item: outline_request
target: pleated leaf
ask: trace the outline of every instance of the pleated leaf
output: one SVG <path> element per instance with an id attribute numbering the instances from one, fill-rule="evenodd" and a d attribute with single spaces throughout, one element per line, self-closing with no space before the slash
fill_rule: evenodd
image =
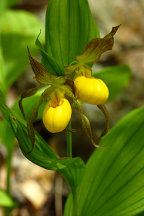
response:
<path id="1" fill-rule="evenodd" d="M 73 204 L 73 199 L 72 194 L 70 194 L 67 199 L 64 210 L 64 216 L 72 216 L 73 212 L 73 209 L 74 205 L 73 207 L 74 202 Z"/>
<path id="2" fill-rule="evenodd" d="M 39 20 L 32 14 L 27 12 L 21 11 L 16 11 L 8 10 L 2 14 L 4 15 L 2 16 L 1 17 L 0 26 L 1 42 L 1 46 L 3 57 L 5 63 L 4 71 L 5 69 L 5 78 L 7 86 L 7 90 L 9 87 L 18 77 L 24 70 L 28 64 L 27 50 L 27 46 L 29 46 L 33 52 L 34 51 L 36 50 L 35 45 L 35 40 L 42 26 Z"/>
<path id="3" fill-rule="evenodd" d="M 86 45 L 90 40 L 99 36 L 98 30 L 90 11 L 87 0 L 51 0 L 49 3 L 46 15 L 46 52 L 60 63 L 65 66 L 69 65 L 71 62 L 75 60 L 75 57 L 81 53 Z"/>
<path id="4" fill-rule="evenodd" d="M 35 132 L 35 146 L 32 152 L 29 154 L 30 149 L 31 151 L 31 145 L 32 145 L 28 135 L 27 129 L 25 125 L 25 122 L 18 117 L 20 116 L 18 116 L 7 107 L 4 102 L 4 97 L 1 91 L 0 92 L 0 111 L 2 112 L 3 116 L 8 122 L 10 124 L 13 131 L 19 143 L 22 152 L 25 156 L 28 159 L 39 166 L 40 166 L 46 169 L 53 170 L 59 170 L 67 180 L 73 190 L 79 182 L 82 175 L 81 174 L 83 171 L 85 166 L 83 160 L 80 158 L 60 158 L 51 148 L 42 138 L 39 134 Z"/>
<path id="5" fill-rule="evenodd" d="M 0 38 L 0 89 L 4 92 L 5 92 L 6 86 L 5 76 L 4 69 L 4 61 L 2 53 L 1 40 L 1 35 Z"/>
<path id="6" fill-rule="evenodd" d="M 6 148 L 8 153 L 9 151 L 10 155 L 14 147 L 14 135 L 11 127 L 9 123 L 4 119 L 0 121 L 0 143 L 3 144 Z"/>
<path id="7" fill-rule="evenodd" d="M 97 72 L 94 72 L 93 75 L 94 77 L 102 79 L 105 82 L 109 89 L 109 100 L 111 100 L 115 98 L 128 84 L 130 80 L 131 76 L 131 69 L 126 65 L 121 65 L 117 66 L 109 67 Z"/>
<path id="8" fill-rule="evenodd" d="M 64 75 L 65 73 L 64 67 L 54 59 L 48 55 L 48 54 L 44 49 L 40 41 L 39 42 L 39 37 L 41 33 L 40 31 L 40 34 L 38 36 L 36 40 L 36 44 L 40 50 L 42 56 L 42 60 L 41 61 L 43 65 L 44 63 L 44 65 L 51 74 L 61 76 L 59 75 Z"/>
<path id="9" fill-rule="evenodd" d="M 78 203 L 77 213 L 76 216 L 131 216 L 136 215 L 144 210 L 144 140 L 143 136 L 144 126 L 144 107 L 143 107 L 134 111 L 129 114 L 124 118 L 105 136 L 101 142 L 101 146 L 108 144 L 108 147 L 96 149 L 90 158 L 87 164 L 86 168 L 85 173 L 77 191 L 77 195 L 76 199 Z M 72 201 L 69 200 L 66 210 L 65 216 L 70 216 Z"/>

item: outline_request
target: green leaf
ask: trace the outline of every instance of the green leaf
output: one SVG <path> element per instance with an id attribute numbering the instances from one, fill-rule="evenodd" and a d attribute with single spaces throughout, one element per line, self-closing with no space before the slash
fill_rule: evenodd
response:
<path id="1" fill-rule="evenodd" d="M 6 149 L 7 153 L 6 151 L 6 164 L 5 162 L 6 170 L 6 190 L 9 195 L 10 189 L 10 178 L 12 170 L 12 161 L 13 153 L 15 145 L 14 146 L 15 142 L 15 137 L 12 129 L 11 126 L 8 121 L 7 122 L 5 118 L 3 118 L 0 122 L 0 143 L 4 145 Z"/>
<path id="2" fill-rule="evenodd" d="M 73 212 L 73 199 L 72 194 L 70 194 L 67 199 L 64 210 L 64 216 L 73 216 L 74 215 Z"/>
<path id="3" fill-rule="evenodd" d="M 6 148 L 9 153 L 11 153 L 13 151 L 14 141 L 14 135 L 11 127 L 5 119 L 4 119 L 0 121 L 0 141 Z"/>
<path id="4" fill-rule="evenodd" d="M 105 148 L 100 148 L 95 151 L 90 158 L 88 162 L 86 167 L 85 174 L 77 190 L 78 212 L 77 216 L 113 216 L 132 216 L 144 211 L 144 143 L 143 135 L 144 127 L 144 107 L 143 107 L 134 111 L 129 114 L 124 118 L 105 136 L 101 142 L 101 145 L 110 144 Z"/>
<path id="5" fill-rule="evenodd" d="M 4 66 L 5 76 L 7 86 L 7 90 L 10 86 L 18 77 L 24 70 L 28 64 L 27 50 L 26 48 L 27 46 L 31 47 L 31 50 L 35 51 L 35 40 L 39 31 L 42 27 L 40 21 L 32 14 L 27 12 L 21 11 L 16 11 L 8 10 L 2 14 L 1 18 L 0 25 L 1 43 L 1 47 L 3 55 L 3 59 L 5 64 Z"/>
<path id="6" fill-rule="evenodd" d="M 57 63 L 57 61 L 48 55 L 45 51 L 40 41 L 39 40 L 39 34 L 38 37 L 36 41 L 36 44 L 39 48 L 41 52 L 42 58 L 41 62 L 42 60 L 42 62 L 49 72 L 50 73 L 54 75 L 61 76 L 59 75 L 64 75 L 65 73 L 64 67 L 59 63 Z"/>
<path id="7" fill-rule="evenodd" d="M 1 0 L 0 3 L 0 12 L 1 12 L 8 8 L 9 7 L 10 7 L 18 3 L 20 0 Z"/>
<path id="8" fill-rule="evenodd" d="M 85 167 L 83 160 L 80 158 L 60 158 L 51 148 L 42 138 L 39 134 L 35 132 L 35 146 L 33 150 L 30 154 L 28 153 L 31 148 L 31 142 L 29 138 L 26 126 L 24 121 L 21 121 L 21 119 L 5 105 L 4 100 L 4 96 L 2 92 L 0 90 L 0 109 L 3 115 L 3 116 L 8 122 L 11 126 L 16 137 L 19 143 L 19 145 L 23 153 L 29 160 L 38 165 L 44 168 L 52 170 L 59 170 L 67 180 L 73 190 L 75 190 L 76 186 L 81 179 L 82 174 Z"/>
<path id="9" fill-rule="evenodd" d="M 7 6 L 6 1 L 5 0 L 1 0 L 0 3 L 0 13 L 2 14 L 6 8 Z M 0 16 L 1 18 L 1 14 Z"/>
<path id="10" fill-rule="evenodd" d="M 1 41 L 1 34 L 0 36 L 0 88 L 4 93 L 5 91 L 6 87 L 6 83 L 5 85 L 6 82 L 5 79 L 4 66 L 4 62 L 2 54 Z"/>
<path id="11" fill-rule="evenodd" d="M 144 211 L 142 212 L 141 213 L 136 215 L 137 216 L 143 216 L 144 215 Z"/>
<path id="12" fill-rule="evenodd" d="M 91 64 L 97 62 L 102 54 L 107 51 L 112 49 L 114 42 L 114 36 L 117 31 L 119 27 L 120 26 L 115 26 L 117 27 L 113 27 L 110 33 L 108 34 L 103 38 L 97 38 L 90 41 L 87 45 L 84 51 L 81 55 L 77 56 L 76 59 L 78 61 L 82 64 Z"/>
<path id="13" fill-rule="evenodd" d="M 41 96 L 38 101 L 38 102 L 35 107 L 32 111 L 30 116 L 28 118 L 27 122 L 27 126 L 28 134 L 32 144 L 31 150 L 29 150 L 29 152 L 30 154 L 33 150 L 35 146 L 35 137 L 34 126 L 33 124 L 36 120 L 38 115 L 38 111 L 40 106 L 43 102 L 43 97 Z"/>
<path id="14" fill-rule="evenodd" d="M 115 98 L 128 84 L 130 80 L 131 76 L 131 69 L 126 65 L 118 65 L 120 66 L 115 66 L 106 68 L 98 72 L 95 72 L 93 75 L 94 77 L 102 79 L 105 82 L 109 89 L 109 100 L 111 100 Z"/>
<path id="15" fill-rule="evenodd" d="M 12 200 L 12 199 L 4 190 L 0 189 L 0 207 L 11 207 L 15 206 L 16 203 Z"/>
<path id="16" fill-rule="evenodd" d="M 64 66 L 68 65 L 75 60 L 75 56 L 79 55 L 83 50 L 86 45 L 90 40 L 99 36 L 98 30 L 90 11 L 87 0 L 51 0 L 48 5 L 46 16 L 46 28 L 45 32 L 46 32 L 45 38 L 46 46 L 46 51 L 48 55 L 54 58 Z"/>

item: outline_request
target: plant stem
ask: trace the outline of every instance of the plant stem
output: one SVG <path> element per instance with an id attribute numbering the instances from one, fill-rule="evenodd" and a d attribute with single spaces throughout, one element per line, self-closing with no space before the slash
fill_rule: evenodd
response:
<path id="1" fill-rule="evenodd" d="M 14 142 L 13 140 L 9 140 L 9 144 L 8 142 L 7 145 L 8 147 L 9 145 L 8 152 L 6 163 L 7 172 L 6 183 L 6 190 L 7 194 L 11 195 L 10 194 L 11 180 L 12 163 L 12 159 L 14 148 Z M 7 207 L 5 209 L 5 216 L 10 216 L 11 214 L 12 209 Z"/>
<path id="2" fill-rule="evenodd" d="M 72 157 L 72 132 L 70 131 L 71 129 L 71 121 L 70 121 L 67 127 L 66 137 L 67 139 L 67 157 Z"/>
<path id="3" fill-rule="evenodd" d="M 9 154 L 9 155 L 6 162 L 7 170 L 6 184 L 6 190 L 9 195 L 10 195 L 10 184 L 11 170 L 12 156 L 12 152 L 11 152 L 7 154 Z"/>

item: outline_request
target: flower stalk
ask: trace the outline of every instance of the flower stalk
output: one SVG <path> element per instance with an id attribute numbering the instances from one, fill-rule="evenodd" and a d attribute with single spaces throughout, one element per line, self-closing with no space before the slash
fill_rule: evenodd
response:
<path id="1" fill-rule="evenodd" d="M 67 144 L 67 157 L 72 157 L 72 138 L 71 125 L 71 120 L 70 120 L 68 125 L 67 128 L 66 134 Z"/>

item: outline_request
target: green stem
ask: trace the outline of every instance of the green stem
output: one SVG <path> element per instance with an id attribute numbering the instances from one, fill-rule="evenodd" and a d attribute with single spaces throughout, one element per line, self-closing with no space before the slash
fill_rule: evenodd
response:
<path id="1" fill-rule="evenodd" d="M 11 174 L 11 169 L 12 157 L 13 149 L 12 152 L 10 152 L 6 162 L 7 170 L 6 184 L 6 190 L 9 195 L 10 193 L 10 184 L 11 180 L 10 182 Z"/>
<path id="2" fill-rule="evenodd" d="M 66 137 L 67 139 L 67 157 L 72 157 L 72 132 L 70 131 L 71 129 L 71 121 L 70 121 L 67 127 Z"/>
<path id="3" fill-rule="evenodd" d="M 6 144 L 9 146 L 7 158 L 6 163 L 7 172 L 6 181 L 6 191 L 10 196 L 11 182 L 11 177 L 12 165 L 11 167 L 12 163 L 12 159 L 14 148 L 14 141 L 12 140 L 8 143 Z M 5 209 L 5 216 L 11 216 L 11 213 L 12 209 L 7 207 Z"/>

